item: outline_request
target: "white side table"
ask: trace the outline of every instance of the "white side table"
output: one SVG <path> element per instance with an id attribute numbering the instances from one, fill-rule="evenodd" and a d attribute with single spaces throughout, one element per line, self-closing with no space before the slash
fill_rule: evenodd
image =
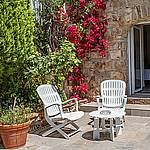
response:
<path id="1" fill-rule="evenodd" d="M 114 133 L 115 131 L 113 130 L 116 130 L 117 133 L 121 132 L 122 128 L 121 126 L 122 126 L 121 118 L 125 115 L 125 113 L 122 109 L 118 108 L 114 108 L 110 109 L 103 108 L 97 111 L 90 112 L 89 115 L 94 118 L 94 126 L 93 135 L 93 139 L 100 139 L 100 132 L 102 132 L 106 131 L 106 130 L 110 132 L 111 140 L 114 141 Z M 105 120 L 109 120 L 108 119 L 110 120 L 109 126 L 108 128 L 105 122 Z M 101 119 L 101 123 L 99 126 L 99 119 Z M 114 121 L 115 119 L 115 123 L 114 125 Z"/>

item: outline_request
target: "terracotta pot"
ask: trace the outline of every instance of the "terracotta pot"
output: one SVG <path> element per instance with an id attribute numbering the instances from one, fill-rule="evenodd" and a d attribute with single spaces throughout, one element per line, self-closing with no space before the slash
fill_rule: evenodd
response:
<path id="1" fill-rule="evenodd" d="M 9 125 L 0 125 L 0 133 L 3 143 L 4 147 L 7 148 L 11 148 L 18 147 L 22 146 L 26 144 L 27 135 L 29 128 L 29 122 L 21 124 Z"/>

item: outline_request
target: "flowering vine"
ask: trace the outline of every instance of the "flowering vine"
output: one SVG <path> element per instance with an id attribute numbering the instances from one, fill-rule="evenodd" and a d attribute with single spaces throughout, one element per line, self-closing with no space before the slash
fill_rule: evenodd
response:
<path id="1" fill-rule="evenodd" d="M 88 53 L 95 51 L 97 51 L 97 54 L 101 57 L 106 57 L 108 53 L 107 48 L 108 48 L 108 44 L 106 38 L 106 37 L 108 22 L 107 18 L 105 14 L 107 0 L 78 0 L 80 1 L 74 0 L 66 0 L 64 7 L 60 9 L 61 18 L 66 26 L 65 37 L 66 35 L 67 41 L 68 40 L 74 44 L 76 48 L 76 56 L 82 60 L 86 57 Z M 72 87 L 72 97 L 77 97 L 79 101 L 80 98 L 84 98 L 86 93 L 88 92 L 88 86 L 86 82 L 85 84 L 85 79 L 80 67 L 75 66 L 73 72 L 69 72 L 67 78 L 67 79 Z"/>

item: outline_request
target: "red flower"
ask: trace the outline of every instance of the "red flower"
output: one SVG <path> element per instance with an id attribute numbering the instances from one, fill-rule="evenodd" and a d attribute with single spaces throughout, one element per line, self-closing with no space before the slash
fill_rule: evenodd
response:
<path id="1" fill-rule="evenodd" d="M 106 8 L 106 4 L 103 4 L 105 3 L 101 0 L 92 0 L 94 4 L 95 7 L 98 8 L 105 10 Z"/>
<path id="2" fill-rule="evenodd" d="M 75 66 L 73 70 L 74 73 L 78 73 L 79 72 L 79 68 Z"/>
<path id="3" fill-rule="evenodd" d="M 71 75 L 70 75 L 66 78 L 70 81 L 73 81 L 74 79 L 75 78 Z"/>
<path id="4" fill-rule="evenodd" d="M 74 85 L 73 90 L 78 91 L 80 87 L 79 86 L 75 86 Z"/>
<path id="5" fill-rule="evenodd" d="M 80 92 L 85 94 L 86 93 L 88 92 L 88 85 L 84 83 L 80 85 L 79 88 Z"/>
<path id="6" fill-rule="evenodd" d="M 104 24 L 107 25 L 109 25 L 108 20 L 105 20 Z"/>
<path id="7" fill-rule="evenodd" d="M 78 101 L 81 99 L 78 94 L 75 94 L 69 98 L 77 98 Z"/>
<path id="8" fill-rule="evenodd" d="M 101 35 L 102 34 L 98 33 L 94 36 L 97 38 L 101 37 Z"/>
<path id="9" fill-rule="evenodd" d="M 102 30 L 103 35 L 104 34 L 108 31 L 104 28 L 103 30 Z"/>
<path id="10" fill-rule="evenodd" d="M 85 2 L 85 0 L 79 0 L 80 4 L 81 3 Z"/>
<path id="11" fill-rule="evenodd" d="M 108 53 L 105 49 L 103 52 L 103 56 L 105 57 L 109 54 Z"/>
<path id="12" fill-rule="evenodd" d="M 90 30 L 90 34 L 94 34 L 94 32 L 91 28 Z"/>
<path id="13" fill-rule="evenodd" d="M 68 20 L 66 19 L 64 19 L 64 23 L 67 24 L 68 22 Z"/>
<path id="14" fill-rule="evenodd" d="M 79 35 L 81 39 L 82 38 L 84 37 L 84 33 L 82 32 L 81 31 Z"/>

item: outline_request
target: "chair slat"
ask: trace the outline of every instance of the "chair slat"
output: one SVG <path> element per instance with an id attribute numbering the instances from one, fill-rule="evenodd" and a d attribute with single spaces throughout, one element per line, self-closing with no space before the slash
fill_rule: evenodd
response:
<path id="1" fill-rule="evenodd" d="M 102 105 L 106 107 L 120 107 L 122 106 L 125 94 L 126 85 L 124 81 L 120 80 L 106 80 L 102 82 L 101 85 L 101 91 L 102 101 Z"/>

